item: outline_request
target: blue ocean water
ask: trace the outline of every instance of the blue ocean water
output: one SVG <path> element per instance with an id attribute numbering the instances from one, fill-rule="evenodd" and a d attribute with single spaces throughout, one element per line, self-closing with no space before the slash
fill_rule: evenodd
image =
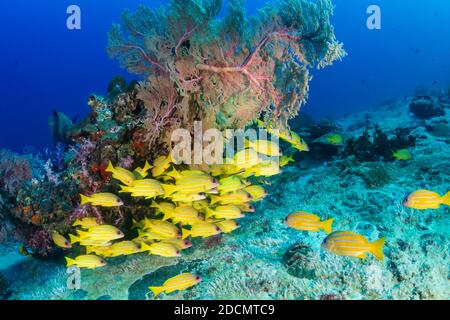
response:
<path id="1" fill-rule="evenodd" d="M 154 1 L 134 0 L 121 1 L 95 0 L 58 1 L 6 0 L 0 2 L 0 26 L 2 42 L 0 69 L 2 80 L 0 88 L 0 105 L 2 113 L 0 120 L 0 146 L 18 151 L 27 146 L 41 148 L 51 146 L 51 140 L 47 119 L 54 109 L 72 116 L 85 115 L 90 111 L 86 103 L 90 92 L 105 93 L 109 81 L 115 74 L 133 78 L 106 55 L 106 34 L 112 23 L 118 21 L 124 8 L 134 9 L 140 3 L 152 6 L 164 5 L 168 1 L 158 0 Z M 428 2 L 417 0 L 408 1 L 370 0 L 355 1 L 343 0 L 333 0 L 336 7 L 333 22 L 338 39 L 344 43 L 349 56 L 331 68 L 315 72 L 311 87 L 310 98 L 303 110 L 317 118 L 326 117 L 335 117 L 367 108 L 381 102 L 410 94 L 419 85 L 430 89 L 448 87 L 450 82 L 449 62 L 450 46 L 450 5 L 447 0 L 435 0 Z M 78 4 L 82 11 L 82 30 L 71 31 L 66 28 L 66 8 L 71 4 Z M 369 30 L 366 26 L 366 8 L 372 4 L 380 5 L 382 12 L 382 30 Z M 263 0 L 246 1 L 248 13 L 253 13 L 264 4 Z"/>

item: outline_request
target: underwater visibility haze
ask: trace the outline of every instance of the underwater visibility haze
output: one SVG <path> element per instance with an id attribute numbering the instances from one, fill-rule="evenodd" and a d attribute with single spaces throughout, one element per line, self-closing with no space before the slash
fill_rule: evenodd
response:
<path id="1" fill-rule="evenodd" d="M 189 300 L 252 299 L 301 300 L 450 299 L 450 223 L 450 5 L 447 0 L 423 1 L 273 0 L 209 0 L 45 1 L 7 0 L 0 3 L 2 39 L 0 141 L 0 300 Z"/>

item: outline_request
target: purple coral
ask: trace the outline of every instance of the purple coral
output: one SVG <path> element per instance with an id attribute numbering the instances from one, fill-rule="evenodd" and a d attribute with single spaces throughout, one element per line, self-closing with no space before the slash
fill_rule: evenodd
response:
<path id="1" fill-rule="evenodd" d="M 53 242 L 52 240 L 49 232 L 43 229 L 37 229 L 36 231 L 32 232 L 28 239 L 28 245 L 33 251 L 34 252 L 43 257 L 47 256 L 53 252 Z"/>
<path id="2" fill-rule="evenodd" d="M 32 170 L 28 158 L 11 153 L 5 150 L 0 150 L 0 188 L 4 190 L 10 194 L 13 194 L 21 185 L 25 181 L 31 179 L 32 175 Z"/>

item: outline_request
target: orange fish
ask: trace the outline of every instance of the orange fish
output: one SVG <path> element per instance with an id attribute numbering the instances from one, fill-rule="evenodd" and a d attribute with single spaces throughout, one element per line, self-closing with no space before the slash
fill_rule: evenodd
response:
<path id="1" fill-rule="evenodd" d="M 420 210 L 431 209 L 439 209 L 441 204 L 450 205 L 450 192 L 441 197 L 438 193 L 432 191 L 426 190 L 418 190 L 409 195 L 403 205 L 407 207 Z"/>

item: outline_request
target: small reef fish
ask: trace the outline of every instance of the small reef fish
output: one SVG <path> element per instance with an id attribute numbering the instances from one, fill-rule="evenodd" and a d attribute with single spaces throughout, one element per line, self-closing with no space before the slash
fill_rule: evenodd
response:
<path id="1" fill-rule="evenodd" d="M 140 246 L 135 243 L 131 241 L 122 241 L 113 244 L 104 251 L 103 255 L 106 257 L 113 257 L 129 255 L 139 253 L 141 250 Z"/>
<path id="2" fill-rule="evenodd" d="M 214 189 L 218 187 L 219 184 L 216 179 L 207 175 L 194 175 L 190 176 L 183 177 L 177 181 L 175 185 L 163 184 L 162 186 L 165 193 L 165 197 L 169 197 L 173 194 L 177 192 L 184 194 L 196 194 L 205 192 L 209 192 Z"/>
<path id="3" fill-rule="evenodd" d="M 199 176 L 207 177 L 209 176 L 206 172 L 199 170 L 189 170 L 177 171 L 176 168 L 174 168 L 169 172 L 165 175 L 176 179 L 177 180 L 184 178 Z"/>
<path id="4" fill-rule="evenodd" d="M 252 204 L 248 202 L 244 203 L 238 204 L 234 204 L 243 212 L 255 212 L 255 210 Z"/>
<path id="5" fill-rule="evenodd" d="M 172 239 L 172 237 L 164 234 L 156 233 L 155 232 L 138 230 L 138 240 L 159 240 Z"/>
<path id="6" fill-rule="evenodd" d="M 181 256 L 179 249 L 172 244 L 168 243 L 161 242 L 157 242 L 150 245 L 145 244 L 147 243 L 142 243 L 141 246 L 141 252 L 149 252 L 150 254 L 157 255 L 164 257 L 177 257 Z"/>
<path id="7" fill-rule="evenodd" d="M 121 189 L 118 193 L 131 193 L 131 197 L 145 197 L 146 199 L 150 199 L 164 194 L 164 190 L 161 183 L 159 181 L 152 179 L 144 179 L 142 180 L 135 180 L 131 186 L 122 186 L 121 184 Z"/>
<path id="8" fill-rule="evenodd" d="M 109 242 L 110 241 L 119 239 L 124 237 L 124 233 L 117 228 L 113 226 L 109 225 L 100 225 L 91 228 L 87 231 L 78 230 L 78 236 L 70 235 L 71 243 L 73 244 L 79 242 L 85 242 L 100 243 L 100 244 Z"/>
<path id="9" fill-rule="evenodd" d="M 223 178 L 219 180 L 219 185 L 217 188 L 220 194 L 232 192 L 242 189 L 246 186 L 241 180 L 238 176 L 228 176 L 230 177 Z"/>
<path id="10" fill-rule="evenodd" d="M 139 167 L 134 170 L 137 174 L 138 173 L 142 180 L 148 176 L 148 171 L 154 166 L 151 166 L 146 160 L 144 167 Z"/>
<path id="11" fill-rule="evenodd" d="M 292 153 L 291 155 L 287 155 L 283 156 L 280 157 L 279 162 L 280 167 L 284 167 L 288 165 L 291 162 L 295 162 L 294 158 L 292 157 L 294 156 Z"/>
<path id="12" fill-rule="evenodd" d="M 219 234 L 221 231 L 220 227 L 212 223 L 206 222 L 200 222 L 191 226 L 191 229 L 189 230 L 183 228 L 182 231 L 182 239 L 185 239 L 190 236 L 193 237 L 200 237 L 204 238 Z"/>
<path id="13" fill-rule="evenodd" d="M 88 255 L 92 254 L 104 257 L 107 256 L 111 245 L 109 246 L 86 246 L 86 254 Z"/>
<path id="14" fill-rule="evenodd" d="M 223 220 L 225 221 L 216 222 L 215 225 L 216 225 L 221 229 L 223 233 L 230 233 L 235 230 L 239 228 L 240 228 L 240 226 L 238 222 L 234 220 Z"/>
<path id="15" fill-rule="evenodd" d="M 169 212 L 165 214 L 163 220 L 171 219 L 173 223 L 180 223 L 184 225 L 187 224 L 189 225 L 201 221 L 197 210 L 191 206 L 189 205 L 180 205 L 175 208 L 172 212 Z"/>
<path id="16" fill-rule="evenodd" d="M 123 201 L 118 197 L 115 195 L 111 193 L 96 193 L 89 196 L 87 196 L 80 194 L 81 200 L 81 205 L 85 204 L 90 203 L 94 206 L 109 207 L 118 207 L 123 205 Z"/>
<path id="17" fill-rule="evenodd" d="M 172 158 L 170 152 L 168 156 L 161 156 L 156 159 L 153 164 L 152 173 L 153 177 L 157 177 L 165 173 L 170 166 L 172 162 Z"/>
<path id="18" fill-rule="evenodd" d="M 211 195 L 211 205 L 218 204 L 240 204 L 251 201 L 252 199 L 251 195 L 243 190 L 239 190 L 239 191 L 222 195 Z"/>
<path id="19" fill-rule="evenodd" d="M 374 255 L 377 259 L 382 260 L 384 259 L 383 252 L 383 248 L 385 241 L 385 237 L 371 243 L 363 236 L 352 232 L 342 231 L 337 231 L 339 232 L 334 232 L 327 236 L 323 242 L 322 247 L 331 252 L 337 255 L 342 256 L 351 256 L 356 257 L 362 259 L 366 257 L 368 252 Z"/>
<path id="20" fill-rule="evenodd" d="M 30 253 L 24 245 L 22 245 L 24 244 L 20 245 L 19 250 L 18 250 L 20 255 L 23 256 L 30 256 Z"/>
<path id="21" fill-rule="evenodd" d="M 53 231 L 51 234 L 52 239 L 56 246 L 67 249 L 72 248 L 70 241 L 56 231 Z"/>
<path id="22" fill-rule="evenodd" d="M 264 188 L 258 185 L 251 185 L 249 186 L 244 188 L 243 190 L 248 193 L 249 193 L 252 198 L 253 201 L 257 201 L 261 200 L 267 196 L 267 193 Z"/>
<path id="23" fill-rule="evenodd" d="M 330 219 L 322 222 L 318 216 L 310 213 L 301 211 L 298 211 L 291 214 L 285 219 L 285 223 L 290 227 L 299 230 L 307 231 L 318 232 L 322 229 L 329 234 L 332 232 L 332 224 L 335 219 Z"/>
<path id="24" fill-rule="evenodd" d="M 231 164 L 233 164 L 238 170 L 245 169 L 252 167 L 258 164 L 260 160 L 258 154 L 255 150 L 251 149 L 245 149 L 240 151 L 235 154 Z"/>
<path id="25" fill-rule="evenodd" d="M 261 154 L 263 154 L 269 156 L 274 156 L 276 157 L 281 156 L 281 151 L 280 153 L 279 145 L 271 141 L 265 140 L 257 140 L 253 142 L 247 139 L 246 141 L 245 139 L 245 146 L 246 148 L 250 148 Z"/>
<path id="26" fill-rule="evenodd" d="M 249 172 L 253 172 L 254 173 L 256 177 L 265 176 L 263 177 L 268 177 L 281 173 L 280 167 L 278 163 L 270 160 L 268 161 L 261 162 L 255 166 L 246 170 Z"/>
<path id="27" fill-rule="evenodd" d="M 153 201 L 150 206 L 152 208 L 154 208 L 159 212 L 165 215 L 169 215 L 172 213 L 176 206 L 173 204 L 169 202 L 164 202 L 158 203 L 154 201 Z"/>
<path id="28" fill-rule="evenodd" d="M 235 206 L 231 205 L 227 205 L 225 206 L 219 206 L 214 209 L 214 210 L 210 209 L 206 209 L 206 214 L 205 218 L 209 220 L 212 216 L 213 217 L 217 219 L 234 219 L 243 218 L 244 216 L 239 208 Z"/>
<path id="29" fill-rule="evenodd" d="M 143 230 L 145 231 L 149 231 L 160 235 L 166 238 L 180 238 L 181 236 L 180 230 L 176 226 L 169 222 L 155 219 L 145 219 L 144 222 Z"/>
<path id="30" fill-rule="evenodd" d="M 393 153 L 393 157 L 398 160 L 401 161 L 407 161 L 412 159 L 412 155 L 408 149 L 401 149 L 394 152 Z"/>
<path id="31" fill-rule="evenodd" d="M 132 185 L 132 184 L 135 179 L 135 177 L 133 173 L 126 169 L 119 167 L 114 167 L 111 162 L 112 161 L 109 161 L 108 166 L 105 171 L 108 172 L 112 173 L 112 177 L 120 181 L 126 185 Z"/>
<path id="32" fill-rule="evenodd" d="M 330 144 L 335 145 L 341 145 L 343 143 L 344 139 L 342 135 L 338 134 L 331 134 L 326 137 L 326 141 Z"/>
<path id="33" fill-rule="evenodd" d="M 86 218 L 76 219 L 72 225 L 72 226 L 76 227 L 80 227 L 83 229 L 89 229 L 93 227 L 98 226 L 97 219 L 93 217 L 84 217 Z"/>
<path id="34" fill-rule="evenodd" d="M 154 298 L 163 292 L 168 293 L 172 293 L 170 292 L 185 290 L 193 286 L 194 286 L 202 281 L 202 277 L 189 273 L 183 273 L 181 274 L 166 280 L 162 286 L 150 286 L 149 289 L 153 292 Z"/>
<path id="35" fill-rule="evenodd" d="M 180 192 L 176 192 L 170 196 L 171 200 L 175 202 L 180 202 L 191 203 L 195 201 L 199 201 L 207 198 L 205 193 L 191 194 L 185 194 Z"/>
<path id="36" fill-rule="evenodd" d="M 192 246 L 192 243 L 189 241 L 181 239 L 165 239 L 160 241 L 163 243 L 167 243 L 171 244 L 177 248 L 181 250 L 189 248 Z"/>
<path id="37" fill-rule="evenodd" d="M 430 209 L 439 209 L 440 205 L 444 204 L 450 207 L 450 192 L 441 197 L 438 193 L 432 191 L 426 190 L 417 190 L 409 195 L 403 205 L 410 208 L 415 209 L 421 210 Z"/>
<path id="38" fill-rule="evenodd" d="M 74 259 L 68 258 L 70 257 L 65 257 L 67 263 L 67 267 L 74 265 L 80 268 L 84 268 L 93 269 L 104 266 L 107 264 L 105 260 L 97 256 L 93 255 L 82 255 L 80 256 L 79 256 Z"/>

